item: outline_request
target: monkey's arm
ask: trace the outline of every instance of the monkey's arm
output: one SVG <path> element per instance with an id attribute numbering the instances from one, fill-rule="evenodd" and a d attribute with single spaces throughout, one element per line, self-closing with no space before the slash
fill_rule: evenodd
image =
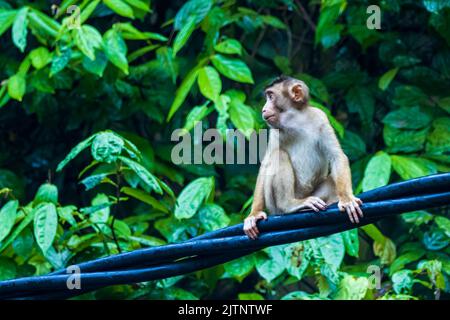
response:
<path id="1" fill-rule="evenodd" d="M 265 206 L 264 199 L 264 180 L 265 171 L 264 160 L 258 174 L 256 183 L 254 193 L 251 211 L 247 218 L 244 221 L 244 233 L 252 239 L 256 239 L 258 237 L 259 231 L 256 224 L 258 220 L 267 219 L 267 214 L 263 211 Z"/>
<path id="2" fill-rule="evenodd" d="M 327 120 L 322 129 L 323 136 L 321 140 L 323 144 L 324 151 L 328 156 L 331 172 L 331 177 L 335 183 L 336 193 L 339 201 L 338 206 L 341 211 L 346 211 L 348 214 L 351 222 L 359 223 L 358 214 L 361 218 L 363 215 L 361 208 L 358 206 L 362 204 L 361 200 L 353 195 L 350 166 L 348 158 L 343 151 L 336 136 L 333 129 Z"/>

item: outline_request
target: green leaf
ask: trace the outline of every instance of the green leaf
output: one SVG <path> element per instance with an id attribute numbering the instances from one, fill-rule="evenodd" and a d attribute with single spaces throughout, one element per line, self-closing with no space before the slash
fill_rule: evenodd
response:
<path id="1" fill-rule="evenodd" d="M 83 57 L 82 64 L 85 70 L 89 72 L 97 75 L 102 78 L 105 69 L 107 65 L 108 60 L 106 56 L 103 51 L 101 51 L 97 50 L 95 54 L 95 60 L 91 60 L 91 59 L 87 57 Z"/>
<path id="2" fill-rule="evenodd" d="M 430 124 L 431 120 L 429 115 L 421 111 L 418 107 L 414 107 L 408 108 L 404 107 L 390 112 L 383 118 L 383 123 L 387 124 L 395 128 L 404 129 L 420 129 Z"/>
<path id="3" fill-rule="evenodd" d="M 228 112 L 229 112 L 230 120 L 238 130 L 239 129 L 248 139 L 254 130 L 255 126 L 255 120 L 253 114 L 252 109 L 236 98 L 232 98 Z"/>
<path id="4" fill-rule="evenodd" d="M 98 5 L 101 1 L 99 0 L 91 0 L 84 8 L 81 12 L 80 15 L 80 24 L 83 24 L 91 15 L 94 12 Z"/>
<path id="5" fill-rule="evenodd" d="M 222 88 L 222 83 L 220 77 L 218 73 L 214 68 L 209 66 L 206 66 L 199 70 L 198 79 L 198 85 L 201 93 L 207 98 L 213 101 L 217 100 L 221 92 Z"/>
<path id="6" fill-rule="evenodd" d="M 102 39 L 101 35 L 98 30 L 91 26 L 87 25 L 83 25 L 80 29 L 76 29 L 75 36 L 74 40 L 76 45 L 84 55 L 86 55 L 90 60 L 95 60 L 95 49 L 101 47 L 102 43 Z"/>
<path id="7" fill-rule="evenodd" d="M 8 81 L 8 93 L 10 97 L 16 100 L 21 101 L 26 91 L 26 83 L 25 76 L 21 74 L 18 73 L 10 77 Z"/>
<path id="8" fill-rule="evenodd" d="M 4 257 L 0 257 L 0 281 L 3 281 L 16 278 L 17 274 L 17 267 L 13 259 L 12 258 Z"/>
<path id="9" fill-rule="evenodd" d="M 17 16 L 17 11 L 15 10 L 1 10 L 0 13 L 0 36 L 12 25 L 15 20 L 16 14 Z"/>
<path id="10" fill-rule="evenodd" d="M 328 104 L 330 99 L 328 91 L 325 85 L 321 80 L 314 77 L 310 75 L 305 73 L 301 73 L 301 74 L 296 75 L 296 78 L 303 81 L 309 86 L 311 95 L 318 98 L 321 101 L 326 104 Z"/>
<path id="11" fill-rule="evenodd" d="M 241 300 L 264 300 L 264 297 L 257 293 L 241 293 L 239 294 L 238 295 L 238 299 Z"/>
<path id="12" fill-rule="evenodd" d="M 358 229 L 353 229 L 341 233 L 341 235 L 343 239 L 346 251 L 350 256 L 357 257 L 359 256 L 359 246 Z"/>
<path id="13" fill-rule="evenodd" d="M 422 250 L 417 250 L 409 251 L 397 257 L 391 265 L 389 269 L 389 274 L 391 275 L 395 273 L 397 271 L 402 269 L 408 264 L 416 261 L 423 257 L 425 253 L 425 250 L 421 249 Z"/>
<path id="14" fill-rule="evenodd" d="M 39 47 L 39 48 L 32 50 L 29 55 L 32 65 L 37 69 L 41 69 L 47 65 L 51 61 L 52 57 L 50 53 L 47 48 L 43 47 Z"/>
<path id="15" fill-rule="evenodd" d="M 391 173 L 391 159 L 389 155 L 382 151 L 380 151 L 371 158 L 365 170 L 362 185 L 363 191 L 367 191 L 373 189 L 386 185 L 389 181 Z"/>
<path id="16" fill-rule="evenodd" d="M 428 135 L 427 140 L 426 148 L 427 154 L 444 154 L 450 150 L 450 118 L 446 117 L 442 117 L 434 120 L 432 124 L 433 128 L 432 132 Z"/>
<path id="17" fill-rule="evenodd" d="M 56 235 L 57 228 L 58 222 L 57 214 L 55 205 L 52 203 L 41 203 L 35 208 L 34 225 L 34 232 L 37 243 L 41 249 L 45 253 L 49 249 L 53 242 Z"/>
<path id="18" fill-rule="evenodd" d="M 210 195 L 213 189 L 214 181 L 214 177 L 203 177 L 195 180 L 188 184 L 182 191 L 178 197 L 175 208 L 175 217 L 178 219 L 188 219 L 194 216 L 207 197 Z"/>
<path id="19" fill-rule="evenodd" d="M 28 22 L 27 18 L 28 12 L 28 7 L 23 7 L 17 12 L 12 29 L 12 37 L 14 45 L 19 48 L 21 52 L 24 52 L 27 43 L 27 39 L 28 29 L 27 31 Z"/>
<path id="20" fill-rule="evenodd" d="M 235 54 L 242 55 L 242 46 L 240 42 L 238 40 L 234 39 L 227 39 L 215 45 L 214 48 L 217 52 L 227 54 Z"/>
<path id="21" fill-rule="evenodd" d="M 125 0 L 127 3 L 136 8 L 144 11 L 149 12 L 150 10 L 150 8 L 148 4 L 141 0 Z"/>
<path id="22" fill-rule="evenodd" d="M 167 117 L 167 121 L 169 121 L 182 105 L 191 89 L 196 80 L 198 75 L 199 69 L 196 67 L 188 73 L 176 91 L 174 100 L 171 106 Z"/>
<path id="23" fill-rule="evenodd" d="M 167 41 L 168 39 L 164 36 L 158 33 L 150 32 L 143 32 L 134 27 L 131 23 L 127 22 L 129 23 L 115 23 L 114 25 L 114 29 L 121 32 L 123 38 L 129 40 L 148 40 Z"/>
<path id="24" fill-rule="evenodd" d="M 234 58 L 227 57 L 220 54 L 217 54 L 212 57 L 212 62 L 215 68 L 222 74 L 232 80 L 244 83 L 248 83 L 252 84 L 254 83 L 251 72 L 247 65 L 241 60 Z"/>
<path id="25" fill-rule="evenodd" d="M 147 193 L 138 189 L 136 189 L 128 187 L 122 187 L 120 191 L 124 193 L 149 205 L 156 209 L 169 214 L 169 210 L 158 200 L 151 196 Z"/>
<path id="26" fill-rule="evenodd" d="M 279 29 L 287 29 L 287 27 L 285 23 L 284 23 L 278 18 L 274 16 L 268 15 L 264 15 L 266 16 L 262 16 L 262 21 L 266 24 Z"/>
<path id="27" fill-rule="evenodd" d="M 91 203 L 93 208 L 98 208 L 94 212 L 90 213 L 89 220 L 94 224 L 96 224 L 99 229 L 104 233 L 109 231 L 109 227 L 106 224 L 109 218 L 110 214 L 110 203 L 107 195 L 100 193 L 95 196 Z"/>
<path id="28" fill-rule="evenodd" d="M 102 132 L 95 135 L 95 137 L 92 142 L 91 149 L 91 153 L 93 158 L 98 161 L 101 162 L 111 163 L 116 161 L 118 156 L 120 155 L 123 149 L 124 145 L 124 141 L 118 136 L 110 132 Z"/>
<path id="29" fill-rule="evenodd" d="M 395 77 L 399 69 L 398 67 L 396 68 L 394 68 L 388 71 L 379 79 L 378 86 L 382 91 L 386 90 L 389 85 Z"/>
<path id="30" fill-rule="evenodd" d="M 440 229 L 442 229 L 449 238 L 450 236 L 450 219 L 447 218 L 443 216 L 436 216 L 435 219 L 436 223 Z M 0 238 L 1 240 L 1 236 Z"/>
<path id="31" fill-rule="evenodd" d="M 162 194 L 163 192 L 157 178 L 152 174 L 144 167 L 138 163 L 130 159 L 121 156 L 119 157 L 127 166 L 131 167 L 129 168 L 136 173 L 144 184 L 149 188 L 159 194 Z"/>
<path id="32" fill-rule="evenodd" d="M 85 190 L 87 191 L 92 189 L 103 182 L 104 182 L 106 177 L 111 173 L 102 173 L 100 174 L 95 174 L 85 178 L 79 183 L 83 184 L 85 186 Z"/>
<path id="33" fill-rule="evenodd" d="M 105 33 L 103 40 L 103 45 L 105 53 L 109 60 L 117 67 L 121 70 L 128 76 L 128 62 L 126 57 L 127 53 L 127 47 L 123 39 L 119 33 L 112 29 Z M 94 57 L 92 60 L 96 59 Z"/>
<path id="34" fill-rule="evenodd" d="M 375 107 L 375 102 L 374 98 L 369 89 L 365 87 L 359 86 L 355 86 L 350 89 L 345 97 L 345 100 L 348 107 L 349 112 L 355 113 L 359 114 L 360 118 L 363 123 L 371 124 L 373 118 Z"/>
<path id="35" fill-rule="evenodd" d="M 25 213 L 25 217 L 9 236 L 8 236 L 2 244 L 0 248 L 0 253 L 4 251 L 17 237 L 30 223 L 34 219 L 35 209 L 30 212 L 29 208 L 25 207 L 27 208 L 23 208 L 23 212 Z"/>
<path id="36" fill-rule="evenodd" d="M 212 7 L 214 1 L 210 0 L 192 0 L 185 2 L 185 3 L 177 13 L 174 20 L 174 26 L 175 30 L 179 30 L 188 23 L 189 19 L 194 19 L 195 24 L 200 23 L 206 16 Z"/>
<path id="37" fill-rule="evenodd" d="M 256 268 L 258 272 L 263 278 L 269 282 L 271 282 L 276 278 L 282 274 L 285 269 L 284 260 L 284 256 L 283 249 L 279 246 L 274 247 L 270 247 L 263 250 L 269 255 L 269 259 L 264 257 L 258 256 L 256 263 Z"/>
<path id="38" fill-rule="evenodd" d="M 366 293 L 369 288 L 369 280 L 365 277 L 356 277 L 346 274 L 340 282 L 338 290 L 336 294 L 332 299 L 341 300 L 362 300 L 366 294 Z"/>
<path id="39" fill-rule="evenodd" d="M 208 108 L 208 102 L 200 106 L 197 106 L 193 108 L 192 109 L 186 117 L 186 120 L 183 129 L 187 130 L 184 132 L 189 132 L 190 130 L 194 128 L 197 122 L 200 121 L 209 114 L 212 110 L 213 109 Z"/>
<path id="40" fill-rule="evenodd" d="M 103 0 L 104 4 L 108 7 L 113 11 L 122 16 L 127 18 L 134 19 L 134 15 L 132 7 L 130 6 L 125 2 L 121 0 Z"/>
<path id="41" fill-rule="evenodd" d="M 195 21 L 195 16 L 188 20 L 188 21 L 180 30 L 175 38 L 173 46 L 173 56 L 177 56 L 176 55 L 187 42 L 195 29 L 196 25 Z"/>
<path id="42" fill-rule="evenodd" d="M 60 50 L 60 54 L 54 54 L 53 57 L 51 66 L 50 71 L 50 77 L 51 77 L 61 71 L 66 67 L 70 60 L 72 55 L 72 51 L 70 48 L 66 47 L 67 48 L 63 48 Z"/>
<path id="43" fill-rule="evenodd" d="M 228 226 L 230 222 L 230 218 L 226 214 L 223 208 L 216 204 L 209 203 L 204 205 L 200 208 L 198 213 L 200 222 L 201 222 L 203 228 L 207 231 L 213 231 Z"/>
<path id="44" fill-rule="evenodd" d="M 407 180 L 436 173 L 437 173 L 437 169 L 435 163 L 429 160 L 421 158 L 403 157 L 405 156 L 392 155 L 391 157 L 393 169 L 403 178 L 401 179 Z"/>
<path id="45" fill-rule="evenodd" d="M 410 152 L 419 151 L 423 149 L 429 130 L 428 126 L 422 130 L 407 130 L 397 129 L 392 127 L 388 125 L 385 125 L 383 131 L 383 137 L 385 142 L 388 147 L 388 152 L 394 153 L 395 152 Z"/>
<path id="46" fill-rule="evenodd" d="M 1 208 L 0 213 L 0 242 L 2 242 L 8 235 L 12 229 L 14 225 L 17 215 L 18 201 L 16 200 L 11 200 L 8 202 Z"/>
<path id="47" fill-rule="evenodd" d="M 345 247 L 343 239 L 340 234 L 333 234 L 333 235 L 322 237 L 316 239 L 318 243 L 321 253 L 326 263 L 333 267 L 333 269 L 338 270 L 343 260 L 345 252 Z"/>
<path id="48" fill-rule="evenodd" d="M 45 183 L 40 186 L 37 192 L 33 201 L 33 205 L 35 206 L 43 202 L 45 202 L 52 203 L 56 205 L 58 202 L 58 190 L 56 186 L 52 184 L 48 183 Z"/>
<path id="49" fill-rule="evenodd" d="M 82 151 L 91 145 L 92 142 L 96 136 L 96 133 L 88 138 L 77 144 L 69 153 L 58 165 L 56 171 L 58 172 L 62 170 L 65 166 L 69 162 L 73 159 Z"/>
<path id="50" fill-rule="evenodd" d="M 237 278 L 241 282 L 253 269 L 255 265 L 255 260 L 254 255 L 248 255 L 250 256 L 245 256 L 241 258 L 233 260 L 224 264 L 224 268 L 226 272 L 225 276 Z"/>
<path id="51" fill-rule="evenodd" d="M 356 160 L 366 155 L 366 146 L 364 142 L 360 137 L 360 136 L 348 130 L 346 130 L 344 134 L 344 136 L 341 142 L 342 147 L 345 153 L 349 158 L 351 161 Z"/>

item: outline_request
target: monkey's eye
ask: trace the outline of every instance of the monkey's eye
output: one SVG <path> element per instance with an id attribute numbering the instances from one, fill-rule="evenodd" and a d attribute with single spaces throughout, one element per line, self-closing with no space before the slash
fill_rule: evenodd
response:
<path id="1" fill-rule="evenodd" d="M 272 101 L 274 97 L 274 94 L 272 92 L 268 92 L 267 95 L 267 99 Z"/>

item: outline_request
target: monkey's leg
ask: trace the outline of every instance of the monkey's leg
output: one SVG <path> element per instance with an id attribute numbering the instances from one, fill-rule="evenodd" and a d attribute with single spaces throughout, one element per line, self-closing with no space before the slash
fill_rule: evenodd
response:
<path id="1" fill-rule="evenodd" d="M 338 201 L 338 196 L 337 196 L 335 183 L 331 177 L 327 177 L 327 179 L 320 184 L 313 193 L 312 195 L 321 199 L 326 202 L 327 205 L 334 203 Z"/>
<path id="2" fill-rule="evenodd" d="M 271 212 L 274 208 L 275 213 L 291 213 L 300 210 L 309 208 L 317 211 L 326 209 L 326 203 L 316 196 L 311 196 L 304 199 L 299 199 L 295 198 L 295 191 L 296 179 L 294 170 L 288 153 L 282 150 L 276 150 L 272 156 L 277 156 L 278 158 L 277 168 L 272 167 L 271 171 L 275 173 L 271 176 L 266 178 L 266 183 L 270 184 L 269 188 L 266 188 L 269 194 L 266 194 L 266 204 Z"/>

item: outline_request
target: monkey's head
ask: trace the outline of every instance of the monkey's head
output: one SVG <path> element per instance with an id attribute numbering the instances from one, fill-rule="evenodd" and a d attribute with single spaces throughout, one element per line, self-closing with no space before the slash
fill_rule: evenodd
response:
<path id="1" fill-rule="evenodd" d="M 262 110 L 262 116 L 269 126 L 275 128 L 283 128 L 287 122 L 305 107 L 307 106 L 309 98 L 309 89 L 303 81 L 294 78 L 283 76 L 277 78 L 265 88 L 264 93 L 266 98 L 266 102 Z"/>

